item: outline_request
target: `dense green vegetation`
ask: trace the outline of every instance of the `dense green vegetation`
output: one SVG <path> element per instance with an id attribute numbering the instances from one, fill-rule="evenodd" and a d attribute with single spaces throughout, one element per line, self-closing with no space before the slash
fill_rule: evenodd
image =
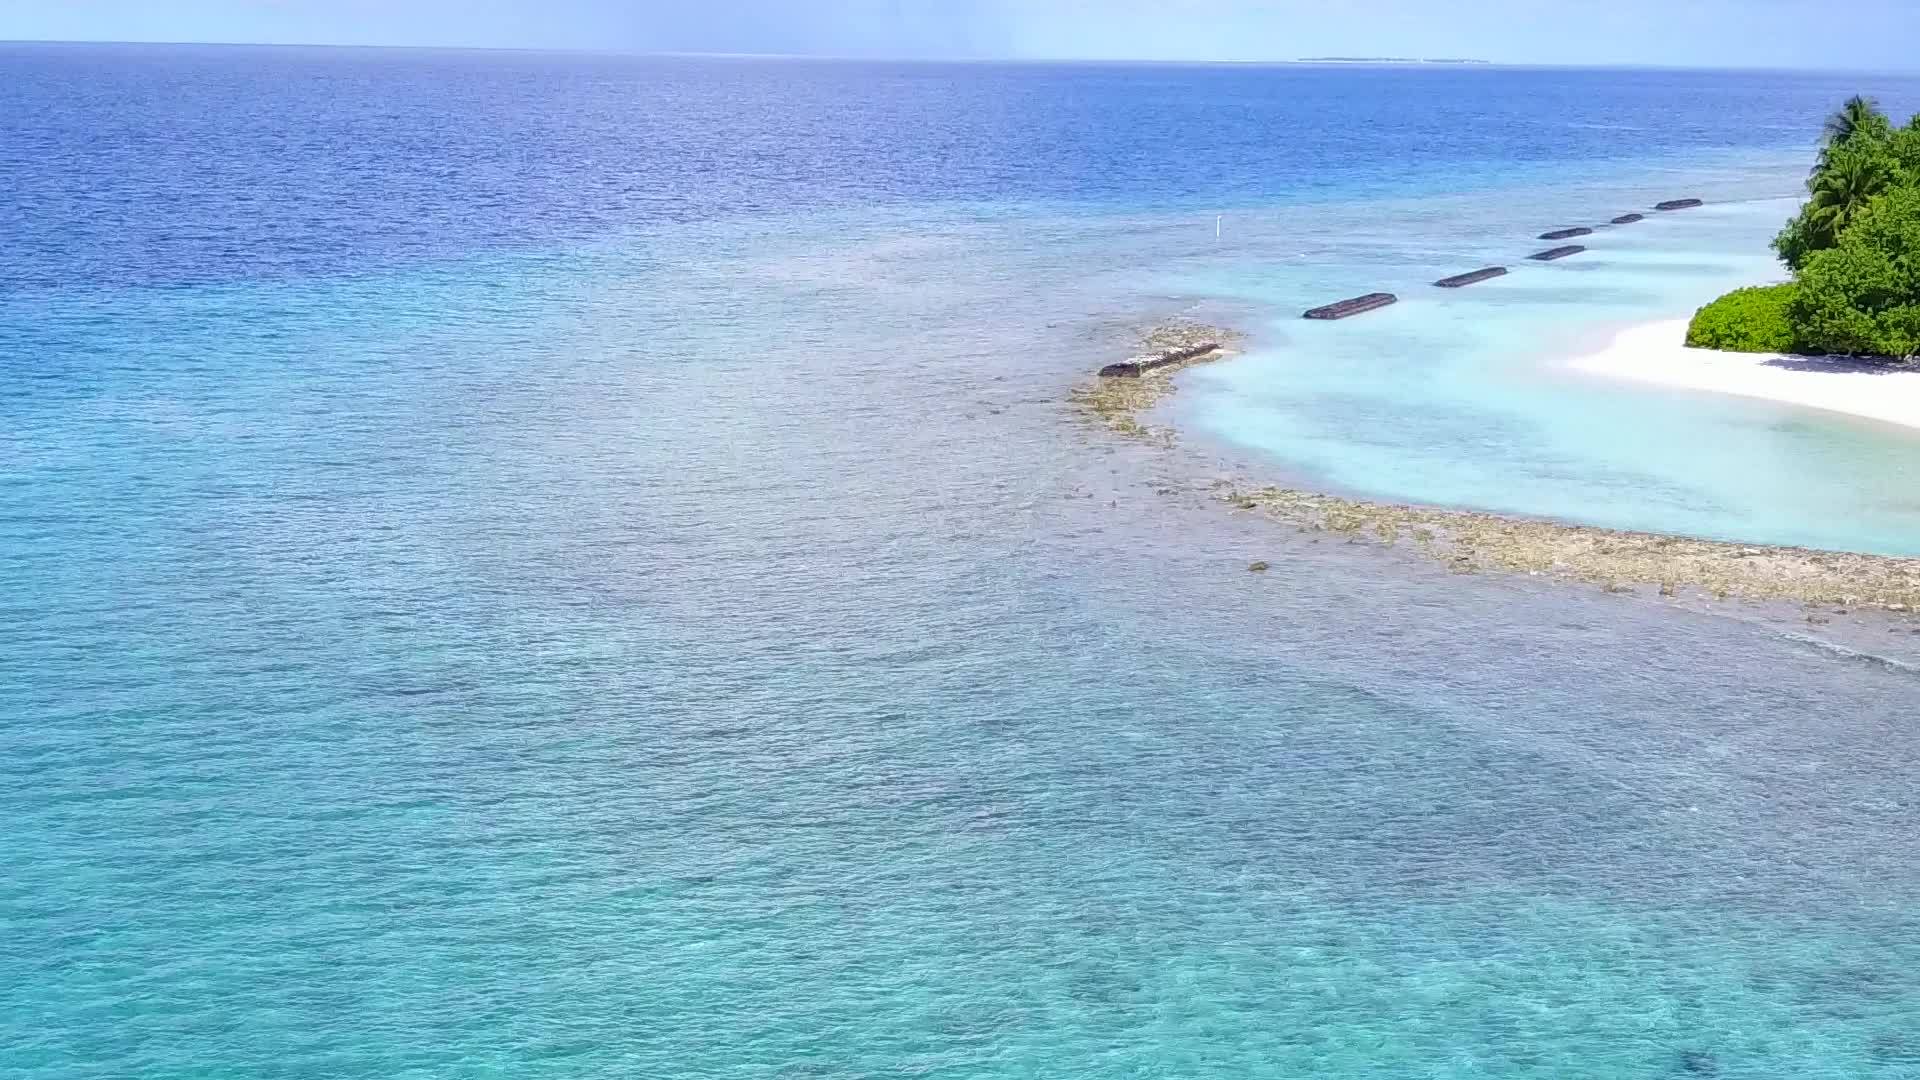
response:
<path id="1" fill-rule="evenodd" d="M 1788 312 L 1798 290 L 1797 284 L 1787 284 L 1740 289 L 1713 302 L 1696 315 L 1688 331 L 1688 346 L 1728 351 L 1777 353 L 1795 351 L 1798 343 Z"/>
<path id="2" fill-rule="evenodd" d="M 1920 353 L 1920 186 L 1899 186 L 1871 200 L 1851 221 L 1833 247 L 1811 253 L 1798 274 L 1799 286 L 1787 313 L 1800 345 L 1820 352 L 1911 358 Z"/>
<path id="3" fill-rule="evenodd" d="M 1855 96 L 1827 121 L 1820 156 L 1808 179 L 1809 199 L 1773 242 L 1777 252 L 1796 277 L 1792 284 L 1770 288 L 1740 290 L 1701 309 L 1689 330 L 1688 344 L 1737 351 L 1826 353 L 1911 359 L 1920 353 L 1920 117 L 1897 129 L 1870 100 Z"/>

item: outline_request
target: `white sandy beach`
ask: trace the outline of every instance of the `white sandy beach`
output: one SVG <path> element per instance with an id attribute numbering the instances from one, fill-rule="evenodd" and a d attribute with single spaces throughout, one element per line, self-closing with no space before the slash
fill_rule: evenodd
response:
<path id="1" fill-rule="evenodd" d="M 1578 372 L 1690 390 L 1733 395 L 1852 415 L 1920 430 L 1920 369 L 1901 369 L 1844 359 L 1716 352 L 1685 347 L 1688 320 L 1670 320 L 1633 327 L 1620 333 L 1606 349 L 1570 362 L 1569 368 Z"/>

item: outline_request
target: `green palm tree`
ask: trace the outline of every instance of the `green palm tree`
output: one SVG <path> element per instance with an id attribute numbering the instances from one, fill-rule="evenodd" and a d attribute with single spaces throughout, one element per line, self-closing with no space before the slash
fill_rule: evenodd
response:
<path id="1" fill-rule="evenodd" d="M 1835 154 L 1814 178 L 1810 186 L 1811 196 L 1807 208 L 1807 221 L 1813 251 L 1833 246 L 1845 229 L 1873 198 L 1889 188 L 1892 179 L 1887 163 L 1876 155 L 1856 152 Z"/>
<path id="2" fill-rule="evenodd" d="M 1825 120 L 1821 149 L 1814 166 L 1810 171 L 1808 185 L 1810 190 L 1816 185 L 1822 173 L 1826 171 L 1836 152 L 1859 137 L 1881 138 L 1891 136 L 1891 124 L 1875 100 L 1856 94 Z"/>
<path id="3" fill-rule="evenodd" d="M 1877 101 L 1860 95 L 1855 95 L 1847 100 L 1839 109 L 1826 120 L 1824 128 L 1824 146 L 1830 149 L 1845 145 L 1856 135 L 1865 131 L 1887 127 L 1887 117 L 1880 111 Z"/>

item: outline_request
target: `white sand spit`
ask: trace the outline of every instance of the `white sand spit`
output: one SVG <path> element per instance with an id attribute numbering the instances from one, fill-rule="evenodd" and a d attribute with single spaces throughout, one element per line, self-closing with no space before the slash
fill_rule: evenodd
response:
<path id="1" fill-rule="evenodd" d="M 1846 359 L 1731 353 L 1689 348 L 1684 345 L 1688 323 L 1683 319 L 1640 325 L 1621 332 L 1607 349 L 1572 361 L 1568 367 L 1582 373 L 1630 380 L 1688 390 L 1727 394 L 1849 415 L 1920 429 L 1920 367 L 1896 367 Z"/>

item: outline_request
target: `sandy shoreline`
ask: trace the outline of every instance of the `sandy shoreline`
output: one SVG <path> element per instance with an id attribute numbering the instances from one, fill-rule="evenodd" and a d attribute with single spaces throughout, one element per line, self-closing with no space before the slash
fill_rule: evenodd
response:
<path id="1" fill-rule="evenodd" d="M 1780 600 L 1882 609 L 1903 615 L 1920 610 L 1920 559 L 1712 540 L 1617 530 L 1484 512 L 1384 503 L 1218 478 L 1210 485 L 1214 497 L 1238 510 L 1254 512 L 1303 531 L 1330 532 L 1391 547 L 1406 543 L 1460 573 L 1499 572 L 1586 582 L 1617 592 L 1657 589 L 1663 597 L 1696 594 L 1717 599 Z M 1665 384 L 1739 394 L 1723 387 L 1772 386 L 1767 357 L 1730 356 L 1724 365 L 1711 363 L 1725 354 L 1704 353 L 1712 378 L 1693 370 L 1680 384 L 1665 378 L 1664 368 L 1694 363 L 1696 351 L 1682 348 L 1685 322 L 1636 327 L 1580 368 L 1612 376 L 1643 369 Z M 1170 451 L 1178 441 L 1173 431 L 1144 424 L 1142 416 L 1177 389 L 1176 371 L 1234 355 L 1231 346 L 1133 378 L 1093 378 L 1072 390 L 1069 400 L 1085 420 L 1118 435 L 1151 441 Z M 1857 404 L 1858 409 L 1835 408 L 1920 428 L 1920 371 L 1853 377 L 1780 369 L 1791 387 L 1829 377 L 1842 386 L 1910 379 L 1912 388 L 1879 402 L 1826 390 L 1828 405 L 1810 404 L 1806 390 L 1778 400 L 1818 408 Z M 1145 339 L 1153 349 L 1199 340 L 1235 342 L 1238 334 L 1212 327 L 1182 324 L 1159 328 Z"/>
<path id="2" fill-rule="evenodd" d="M 1920 371 L 1844 359 L 1716 352 L 1684 346 L 1689 321 L 1681 319 L 1639 325 L 1620 332 L 1605 349 L 1570 361 L 1565 367 L 1579 373 L 1691 391 L 1723 394 L 1848 415 L 1920 430 Z"/>

